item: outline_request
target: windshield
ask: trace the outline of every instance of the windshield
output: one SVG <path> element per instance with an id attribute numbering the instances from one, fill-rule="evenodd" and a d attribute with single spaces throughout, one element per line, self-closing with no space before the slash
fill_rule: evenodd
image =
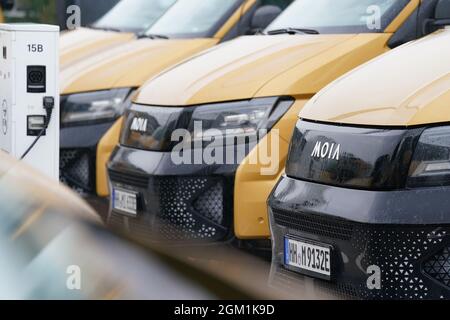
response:
<path id="1" fill-rule="evenodd" d="M 177 0 L 122 0 L 94 24 L 93 23 L 93 28 L 110 29 L 127 32 L 141 32 L 147 29 L 169 9 Z"/>
<path id="2" fill-rule="evenodd" d="M 270 31 L 288 28 L 311 29 L 315 30 L 321 33 L 374 33 L 383 31 L 410 1 L 408 0 L 297 0 L 288 7 L 265 31 Z"/>
<path id="3" fill-rule="evenodd" d="M 147 34 L 154 34 L 163 35 L 171 37 L 212 37 L 223 24 L 244 0 L 178 0 L 147 32 Z"/>

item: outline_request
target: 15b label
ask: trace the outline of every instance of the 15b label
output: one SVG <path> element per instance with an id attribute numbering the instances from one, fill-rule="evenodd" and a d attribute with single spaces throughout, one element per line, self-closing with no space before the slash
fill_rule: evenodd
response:
<path id="1" fill-rule="evenodd" d="M 40 53 L 44 52 L 44 46 L 41 44 L 29 44 L 27 45 L 28 49 L 28 52 L 35 53 Z"/>

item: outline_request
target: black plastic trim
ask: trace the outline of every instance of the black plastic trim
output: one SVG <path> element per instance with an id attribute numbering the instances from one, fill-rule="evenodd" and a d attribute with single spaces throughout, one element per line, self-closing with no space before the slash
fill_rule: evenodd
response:
<path id="1" fill-rule="evenodd" d="M 288 211 L 293 214 L 303 212 L 367 224 L 390 225 L 394 224 L 409 225 L 431 225 L 438 226 L 446 224 L 450 226 L 450 187 L 429 188 L 397 191 L 370 191 L 350 189 L 330 186 L 293 179 L 285 176 L 279 182 L 275 188 L 269 200 L 270 207 Z"/>

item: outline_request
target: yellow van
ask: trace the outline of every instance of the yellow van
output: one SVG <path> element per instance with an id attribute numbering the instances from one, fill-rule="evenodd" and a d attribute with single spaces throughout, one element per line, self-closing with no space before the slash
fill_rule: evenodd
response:
<path id="1" fill-rule="evenodd" d="M 259 36 L 241 37 L 196 56 L 157 76 L 143 86 L 125 115 L 119 146 L 115 149 L 108 164 L 111 193 L 110 211 L 108 221 L 111 226 L 139 235 L 161 237 L 168 240 L 205 239 L 212 241 L 222 241 L 230 239 L 266 239 L 270 237 L 266 202 L 271 191 L 283 172 L 289 144 L 299 111 L 318 91 L 343 74 L 392 48 L 424 35 L 423 23 L 435 17 L 437 0 L 296 0 Z M 238 144 L 224 145 L 222 150 L 207 147 L 216 137 L 233 141 L 240 135 L 252 137 L 261 132 L 268 131 L 242 162 L 212 161 L 206 157 L 189 161 L 190 154 L 181 162 L 179 146 L 174 141 L 181 140 L 183 130 L 187 131 L 193 145 L 192 149 L 206 149 L 225 154 L 232 153 Z M 270 157 L 261 157 L 261 161 L 254 160 L 271 150 Z M 199 129 L 194 126 L 198 122 L 204 126 Z"/>
<path id="2" fill-rule="evenodd" d="M 450 212 L 448 199 L 450 192 L 450 27 L 396 49 L 347 74 L 321 91 L 301 111 L 293 136 L 285 174 L 277 185 L 269 200 L 273 250 L 273 284 L 280 277 L 304 283 L 304 275 L 317 279 L 309 282 L 351 294 L 354 298 L 377 299 L 450 299 Z M 429 20 L 425 28 L 450 25 L 450 1 L 439 1 L 442 11 L 434 20 Z"/>
<path id="3" fill-rule="evenodd" d="M 115 6 L 96 22 L 87 27 L 81 27 L 71 31 L 62 32 L 60 39 L 60 60 L 61 68 L 84 59 L 99 52 L 103 51 L 110 50 L 114 47 L 136 39 L 136 35 L 146 30 L 170 8 L 177 0 L 121 0 Z"/>
<path id="4" fill-rule="evenodd" d="M 267 26 L 282 11 L 278 7 L 262 5 L 259 0 L 177 0 L 152 26 L 135 40 L 107 50 L 62 68 L 60 79 L 61 87 L 61 181 L 88 197 L 109 195 L 106 174 L 106 162 L 118 140 L 118 125 L 111 127 L 120 116 L 132 97 L 133 92 L 149 78 L 169 67 L 199 52 L 240 35 L 254 32 Z M 106 138 L 98 142 L 109 129 L 114 139 Z"/>

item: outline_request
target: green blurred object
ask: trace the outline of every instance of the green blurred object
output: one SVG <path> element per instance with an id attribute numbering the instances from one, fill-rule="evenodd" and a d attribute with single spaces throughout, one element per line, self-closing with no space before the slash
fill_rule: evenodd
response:
<path id="1" fill-rule="evenodd" d="M 26 22 L 43 23 L 47 23 L 54 24 L 56 21 L 56 0 L 16 0 L 15 10 L 11 14 L 7 13 L 6 16 L 6 22 Z"/>

